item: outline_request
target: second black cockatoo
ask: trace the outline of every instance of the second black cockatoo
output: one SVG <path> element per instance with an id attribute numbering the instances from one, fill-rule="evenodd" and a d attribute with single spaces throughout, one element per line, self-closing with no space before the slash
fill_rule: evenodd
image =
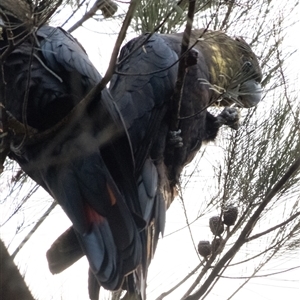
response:
<path id="1" fill-rule="evenodd" d="M 153 255 L 156 246 L 159 233 L 163 231 L 165 208 L 169 206 L 176 194 L 176 185 L 183 167 L 191 161 L 201 146 L 202 142 L 213 140 L 216 136 L 219 128 L 224 124 L 235 127 L 238 120 L 238 114 L 235 108 L 229 107 L 233 105 L 248 108 L 257 104 L 261 97 L 261 88 L 260 83 L 262 74 L 256 57 L 246 42 L 241 38 L 231 38 L 222 32 L 214 31 L 194 30 L 192 34 L 191 43 L 198 41 L 192 49 L 197 55 L 197 65 L 187 67 L 181 102 L 178 136 L 171 131 L 171 111 L 181 47 L 182 34 L 164 35 L 143 35 L 127 43 L 122 49 L 115 72 L 110 85 L 110 91 L 121 113 L 126 125 L 135 157 L 135 170 L 138 181 L 139 200 L 146 224 L 147 242 L 148 247 L 143 250 L 147 253 L 147 260 L 132 274 L 126 277 L 128 286 L 134 281 L 141 286 L 136 290 L 142 290 L 141 297 L 145 299 L 145 292 L 147 268 Z M 49 262 L 55 268 L 60 265 L 63 269 L 74 262 L 65 258 L 72 252 L 75 260 L 81 257 L 80 251 L 76 252 L 79 248 L 74 238 L 73 228 L 71 228 L 56 241 L 48 252 Z M 207 111 L 208 107 L 213 105 L 228 106 L 221 114 L 215 117 Z M 70 252 L 63 246 L 71 239 Z"/>

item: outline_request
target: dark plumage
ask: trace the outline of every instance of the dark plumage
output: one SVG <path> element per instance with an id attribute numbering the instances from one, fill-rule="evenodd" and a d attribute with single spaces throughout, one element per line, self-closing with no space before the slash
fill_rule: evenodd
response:
<path id="1" fill-rule="evenodd" d="M 121 52 L 116 70 L 117 74 L 111 80 L 110 91 L 122 114 L 132 143 L 138 170 L 146 157 L 151 157 L 159 171 L 160 185 L 169 194 L 169 198 L 165 198 L 169 206 L 174 196 L 174 188 L 177 183 L 183 167 L 192 160 L 204 142 L 214 140 L 219 129 L 224 124 L 231 125 L 237 123 L 238 115 L 234 108 L 226 108 L 219 116 L 215 117 L 207 111 L 207 106 L 219 104 L 229 106 L 236 102 L 239 106 L 250 107 L 257 104 L 260 100 L 260 90 L 261 71 L 256 57 L 244 40 L 240 38 L 233 39 L 221 32 L 196 30 L 192 32 L 191 43 L 193 43 L 201 37 L 197 44 L 192 49 L 198 53 L 197 64 L 189 67 L 185 79 L 180 112 L 181 119 L 179 123 L 183 146 L 175 148 L 169 141 L 169 137 L 171 118 L 171 98 L 173 94 L 177 75 L 177 63 L 181 49 L 182 34 L 162 35 L 155 34 L 150 37 L 146 34 L 134 39 L 125 45 Z"/>
<path id="2" fill-rule="evenodd" d="M 186 79 L 181 108 L 181 117 L 191 116 L 180 121 L 181 137 L 184 145 L 180 148 L 174 148 L 174 144 L 170 142 L 170 100 L 174 92 L 182 34 L 168 35 L 143 35 L 132 40 L 124 46 L 121 52 L 115 74 L 111 80 L 110 91 L 123 117 L 131 141 L 135 159 L 135 169 L 138 185 L 139 199 L 144 219 L 147 225 L 145 230 L 147 246 L 144 250 L 144 258 L 140 268 L 126 279 L 131 294 L 140 285 L 143 295 L 146 282 L 147 268 L 155 250 L 159 234 L 164 229 L 165 208 L 169 206 L 176 193 L 175 189 L 181 172 L 185 165 L 190 162 L 201 146 L 202 142 L 213 140 L 216 136 L 219 128 L 224 124 L 235 126 L 238 121 L 238 114 L 234 108 L 226 108 L 219 116 L 215 117 L 206 110 L 207 106 L 215 104 L 218 100 L 221 105 L 230 105 L 235 102 L 242 106 L 249 107 L 258 103 L 260 99 L 260 88 L 261 72 L 256 57 L 246 43 L 241 39 L 232 39 L 223 33 L 208 31 L 204 37 L 193 49 L 198 52 L 198 60 L 197 65 L 190 67 Z M 192 37 L 193 43 L 204 31 L 194 31 Z M 49 251 L 54 253 L 58 257 L 64 254 L 52 246 Z M 222 89 L 222 93 L 217 91 L 217 86 Z"/>
<path id="3" fill-rule="evenodd" d="M 107 89 L 95 96 L 89 105 L 73 116 L 66 124 L 46 138 L 31 142 L 10 132 L 9 138 L 11 142 L 10 157 L 17 161 L 25 172 L 48 192 L 61 205 L 73 224 L 72 237 L 65 242 L 60 249 L 69 244 L 64 253 L 72 251 L 73 243 L 79 245 L 89 261 L 92 272 L 102 286 L 113 290 L 121 287 L 125 275 L 134 270 L 143 260 L 143 239 L 140 226 L 145 224 L 142 220 L 134 171 L 131 146 L 121 117 Z M 27 124 L 41 133 L 49 129 L 67 115 L 74 106 L 100 81 L 101 77 L 89 60 L 84 50 L 71 35 L 60 28 L 43 26 L 10 53 L 3 64 L 3 72 L 6 85 L 4 97 L 5 109 L 19 121 Z M 10 27 L 25 31 L 15 18 L 10 18 L 11 22 L 2 24 L 2 38 L 0 42 L 1 54 L 8 48 L 6 29 Z M 49 267 L 56 272 L 64 268 L 57 263 L 55 267 Z M 28 90 L 28 102 L 26 106 L 26 90 Z M 75 248 L 74 254 L 82 252 Z M 19 41 L 16 36 L 14 42 Z"/>
<path id="4" fill-rule="evenodd" d="M 47 253 L 50 270 L 54 273 L 61 272 L 85 253 L 88 257 L 91 269 L 89 283 L 91 300 L 98 297 L 98 283 L 111 290 L 122 287 L 144 299 L 145 293 L 147 270 L 156 247 L 159 234 L 163 233 L 166 209 L 176 196 L 176 185 L 183 167 L 193 159 L 203 142 L 212 140 L 216 137 L 219 127 L 225 124 L 235 126 L 238 116 L 235 109 L 229 108 L 216 117 L 207 111 L 207 107 L 219 100 L 221 105 L 230 105 L 235 102 L 242 106 L 248 107 L 258 104 L 261 75 L 257 60 L 247 44 L 240 39 L 232 39 L 222 33 L 208 31 L 194 48 L 198 55 L 197 64 L 188 68 L 180 113 L 182 118 L 179 123 L 180 139 L 175 137 L 170 143 L 170 100 L 174 92 L 182 34 L 168 35 L 143 35 L 127 43 L 123 48 L 110 87 L 114 102 L 106 89 L 87 107 L 82 115 L 48 140 L 34 145 L 24 145 L 20 151 L 11 151 L 11 155 L 32 178 L 46 189 L 61 205 L 73 223 L 73 228 L 60 236 Z M 60 29 L 43 27 L 36 34 L 39 43 L 34 51 L 33 64 L 30 79 L 31 84 L 27 112 L 28 124 L 40 131 L 49 128 L 69 112 L 100 78 L 81 48 L 69 35 Z M 7 109 L 23 122 L 22 106 L 28 74 L 25 70 L 28 65 L 33 40 L 24 43 L 10 55 L 5 64 L 5 73 L 11 89 L 18 89 L 9 97 Z M 196 40 L 204 31 L 194 31 L 191 42 Z M 182 141 L 182 147 L 176 147 L 176 141 Z M 15 81 L 12 77 L 17 75 L 19 79 Z"/>

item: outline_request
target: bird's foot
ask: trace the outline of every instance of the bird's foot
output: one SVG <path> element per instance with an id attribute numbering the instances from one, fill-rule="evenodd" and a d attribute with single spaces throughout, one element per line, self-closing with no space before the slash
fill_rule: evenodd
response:
<path id="1" fill-rule="evenodd" d="M 198 60 L 198 51 L 195 49 L 190 49 L 190 51 L 189 51 L 187 56 L 186 63 L 187 67 L 189 67 L 197 64 Z"/>
<path id="2" fill-rule="evenodd" d="M 227 125 L 233 129 L 237 130 L 238 129 L 240 124 L 239 125 L 240 116 L 239 112 L 236 108 L 232 107 L 225 107 L 223 111 L 215 118 L 217 118 L 216 122 L 218 123 L 220 127 L 223 125 Z"/>
<path id="3" fill-rule="evenodd" d="M 174 146 L 176 148 L 181 148 L 183 146 L 182 137 L 180 136 L 181 132 L 180 128 L 179 130 L 175 131 L 169 131 L 168 140 L 168 144 Z"/>

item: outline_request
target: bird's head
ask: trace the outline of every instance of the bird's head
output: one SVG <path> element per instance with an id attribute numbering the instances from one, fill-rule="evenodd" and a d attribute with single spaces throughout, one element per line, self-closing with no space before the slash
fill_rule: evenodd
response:
<path id="1" fill-rule="evenodd" d="M 224 33 L 219 31 L 209 31 L 204 34 L 202 41 L 206 45 L 202 48 L 208 53 L 207 57 L 211 57 L 210 66 L 210 88 L 215 91 L 218 99 L 217 104 L 221 106 L 230 106 L 234 104 L 240 107 L 244 107 L 248 108 L 256 105 L 260 102 L 262 90 L 261 86 L 262 74 L 258 59 L 250 47 L 243 38 L 239 37 L 235 38 L 230 37 Z"/>
<path id="2" fill-rule="evenodd" d="M 227 88 L 225 92 L 222 96 L 223 100 L 228 103 L 235 103 L 237 106 L 242 107 L 249 108 L 258 104 L 261 100 L 262 88 L 260 83 L 262 79 L 262 72 L 258 60 L 256 56 L 253 52 L 250 47 L 243 38 L 239 37 L 235 38 L 236 48 L 237 57 L 239 62 L 239 65 Z"/>

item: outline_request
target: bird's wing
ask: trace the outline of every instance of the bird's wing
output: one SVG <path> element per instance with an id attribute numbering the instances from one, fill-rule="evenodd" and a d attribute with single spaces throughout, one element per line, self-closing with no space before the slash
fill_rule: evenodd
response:
<path id="1" fill-rule="evenodd" d="M 33 144 L 25 144 L 17 152 L 13 147 L 11 156 L 17 161 L 26 173 L 42 186 L 57 200 L 73 223 L 76 235 L 84 252 L 87 256 L 92 270 L 98 280 L 106 289 L 119 289 L 125 275 L 134 270 L 141 260 L 141 243 L 137 219 L 142 220 L 138 215 L 139 210 L 136 183 L 134 175 L 131 146 L 121 116 L 108 91 L 104 90 L 92 100 L 89 106 L 54 133 L 48 139 L 39 141 Z M 33 48 L 32 42 L 25 42 L 6 61 L 5 75 L 14 94 L 8 94 L 9 110 L 23 122 L 24 98 L 28 87 L 29 91 L 28 105 L 26 108 L 28 124 L 41 131 L 49 129 L 70 111 L 88 92 L 101 77 L 89 61 L 83 49 L 63 30 L 46 26 L 37 32 L 39 47 Z M 119 177 L 124 177 L 124 183 L 118 187 Z M 29 61 L 32 67 L 28 73 Z M 135 211 L 131 210 L 135 205 Z M 118 171 L 114 170 L 117 165 Z"/>
<path id="2" fill-rule="evenodd" d="M 177 72 L 177 67 L 176 62 L 178 57 L 175 52 L 171 50 L 157 34 L 150 37 L 147 34 L 132 40 L 123 47 L 119 59 L 115 74 L 112 78 L 110 86 L 110 91 L 121 112 L 127 128 L 133 148 L 138 172 L 141 170 L 143 163 L 156 139 L 167 110 L 173 90 Z"/>
<path id="3" fill-rule="evenodd" d="M 158 168 L 151 157 L 152 148 L 157 142 L 161 125 L 165 122 L 167 108 L 172 94 L 177 73 L 176 63 L 178 56 L 156 34 L 147 41 L 148 35 L 133 40 L 123 47 L 118 63 L 117 72 L 113 77 L 110 86 L 110 90 L 124 120 L 133 148 L 136 164 L 136 180 L 138 188 L 138 203 L 132 203 L 132 211 L 139 212 L 135 207 L 139 208 L 145 224 L 141 225 L 140 237 L 143 249 L 143 255 L 140 268 L 133 274 L 127 277 L 128 290 L 140 289 L 139 293 L 144 293 L 147 269 L 156 247 L 159 234 L 163 232 L 165 221 L 165 215 L 166 207 L 161 188 L 162 183 Z M 68 235 L 72 235 L 71 229 L 59 238 L 48 251 L 48 262 L 54 273 L 58 272 L 73 263 L 72 253 L 77 253 L 78 245 L 72 247 L 68 250 L 61 251 L 59 245 L 63 245 Z M 121 177 L 119 182 L 116 178 L 117 185 L 121 187 L 125 177 Z M 61 266 L 60 261 L 66 262 L 65 258 L 69 262 Z M 164 139 L 160 147 L 164 147 Z M 160 148 L 158 152 L 164 152 Z"/>
<path id="4" fill-rule="evenodd" d="M 142 299 L 146 299 L 145 294 L 148 267 L 152 259 L 158 242 L 159 234 L 163 234 L 165 223 L 166 206 L 164 197 L 159 188 L 159 181 L 157 169 L 152 160 L 148 158 L 145 162 L 137 182 L 138 186 L 138 194 L 143 217 L 146 222 L 145 228 L 140 233 L 143 243 L 143 257 L 140 265 L 134 273 L 127 275 L 124 288 L 133 293 L 136 293 L 142 296 Z M 79 243 L 74 229 L 71 227 L 58 237 L 47 252 L 47 258 L 50 270 L 54 274 L 61 272 L 70 266 L 84 255 Z M 96 283 L 94 274 L 89 272 L 89 290 L 91 299 L 97 299 L 99 287 Z"/>
<path id="5" fill-rule="evenodd" d="M 159 235 L 164 230 L 166 206 L 163 190 L 168 184 L 161 168 L 166 141 L 169 123 L 168 109 L 170 104 L 170 99 L 173 94 L 177 73 L 177 65 L 178 55 L 155 33 L 152 37 L 147 34 L 132 40 L 123 47 L 117 65 L 116 72 L 111 80 L 110 91 L 123 117 L 132 145 L 134 153 L 140 205 L 142 210 L 142 215 L 147 225 L 142 233 L 142 238 L 144 242 L 143 260 L 141 266 L 132 274 L 126 277 L 129 293 L 141 293 L 142 298 L 145 298 L 146 279 L 148 267 L 155 251 Z M 140 290 L 136 291 L 138 286 Z"/>
<path id="6" fill-rule="evenodd" d="M 35 33 L 40 40 L 40 48 L 49 68 L 53 71 L 61 73 L 68 72 L 72 73 L 75 71 L 80 74 L 82 83 L 80 85 L 94 85 L 100 81 L 101 77 L 100 75 L 89 59 L 84 49 L 73 36 L 61 28 L 56 28 L 49 26 L 43 26 Z M 69 77 L 67 81 L 71 81 Z"/>

